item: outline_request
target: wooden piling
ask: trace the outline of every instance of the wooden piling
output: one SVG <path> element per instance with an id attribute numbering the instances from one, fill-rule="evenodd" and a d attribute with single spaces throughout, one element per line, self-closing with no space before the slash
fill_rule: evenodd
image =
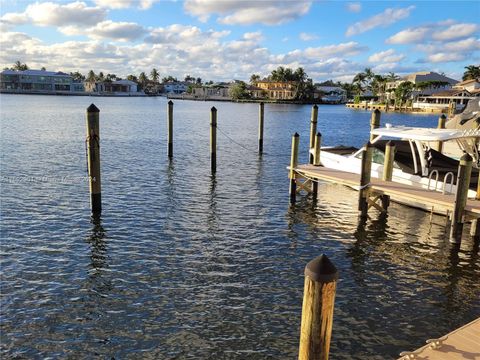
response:
<path id="1" fill-rule="evenodd" d="M 369 187 L 371 176 L 371 168 L 373 152 L 373 147 L 369 141 L 362 152 L 361 170 L 360 185 L 359 198 L 358 209 L 361 217 L 366 217 L 368 212 L 368 197 Z"/>
<path id="2" fill-rule="evenodd" d="M 372 130 L 380 127 L 381 112 L 377 109 L 375 109 L 372 113 L 370 123 L 370 131 L 372 131 Z M 370 142 L 372 142 L 376 137 L 375 135 L 370 134 Z"/>
<path id="3" fill-rule="evenodd" d="M 385 155 L 384 160 L 384 164 L 382 180 L 387 181 L 392 181 L 393 169 L 394 159 L 396 147 L 395 146 L 391 141 L 388 141 L 386 145 Z"/>
<path id="4" fill-rule="evenodd" d="M 299 354 L 299 360 L 328 360 L 333 323 L 334 303 L 338 276 L 338 272 L 327 256 L 322 254 L 322 255 L 309 262 L 305 268 L 304 295 L 303 299 Z"/>
<path id="5" fill-rule="evenodd" d="M 319 132 L 318 131 L 315 137 L 314 148 L 314 154 L 313 165 L 316 166 L 320 166 L 321 164 L 320 160 L 321 148 L 321 133 Z M 312 181 L 312 192 L 314 199 L 316 199 L 318 194 L 318 181 L 314 180 L 316 181 Z"/>
<path id="6" fill-rule="evenodd" d="M 211 163 L 211 170 L 212 172 L 216 172 L 216 140 L 217 118 L 217 109 L 214 107 L 212 107 L 211 110 L 210 132 L 210 141 Z"/>
<path id="7" fill-rule="evenodd" d="M 460 159 L 459 169 L 458 170 L 457 185 L 454 208 L 452 218 L 450 236 L 450 242 L 459 244 L 461 241 L 462 233 L 464 222 L 464 211 L 467 201 L 467 195 L 469 187 L 472 168 L 472 157 L 466 153 Z"/>
<path id="8" fill-rule="evenodd" d="M 315 136 L 317 132 L 318 109 L 318 108 L 319 107 L 315 104 L 312 108 L 311 114 L 310 133 L 309 154 L 309 164 L 313 164 L 314 160 L 314 156 L 311 152 L 311 151 L 314 147 L 315 143 Z"/>
<path id="9" fill-rule="evenodd" d="M 296 177 L 294 169 L 298 166 L 298 158 L 299 138 L 299 134 L 295 133 L 292 137 L 291 159 L 290 164 L 290 170 L 289 174 L 290 184 L 289 190 L 290 198 L 290 204 L 294 204 L 296 200 Z"/>
<path id="10" fill-rule="evenodd" d="M 263 153 L 263 143 L 264 123 L 264 104 L 262 101 L 259 105 L 259 123 L 258 142 L 258 150 L 260 155 L 264 154 Z"/>
<path id="11" fill-rule="evenodd" d="M 99 121 L 99 114 L 100 110 L 92 103 L 86 110 L 86 121 L 87 135 L 86 139 L 88 164 L 90 199 L 92 213 L 97 214 L 101 212 L 101 187 L 100 164 L 100 144 Z"/>
<path id="12" fill-rule="evenodd" d="M 437 128 L 440 129 L 445 129 L 446 120 L 446 116 L 443 114 L 439 117 L 438 121 L 438 125 Z M 441 153 L 443 149 L 443 143 L 442 141 L 438 141 L 436 144 L 436 150 Z"/>
<path id="13" fill-rule="evenodd" d="M 168 153 L 168 157 L 171 158 L 173 157 L 173 107 L 174 103 L 170 100 L 168 103 Z"/>

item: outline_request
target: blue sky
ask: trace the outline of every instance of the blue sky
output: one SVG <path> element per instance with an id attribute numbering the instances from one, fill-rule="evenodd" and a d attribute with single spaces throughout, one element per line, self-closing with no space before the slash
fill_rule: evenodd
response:
<path id="1" fill-rule="evenodd" d="M 91 69 L 124 76 L 157 68 L 161 76 L 172 75 L 182 79 L 187 74 L 207 80 L 247 79 L 254 73 L 265 75 L 278 66 L 303 67 L 314 81 L 333 80 L 350 81 L 356 73 L 367 67 L 380 74 L 394 72 L 400 75 L 418 71 L 437 71 L 460 80 L 465 66 L 480 63 L 480 1 L 372 1 L 358 2 L 291 0 L 287 1 L 191 0 L 180 1 L 136 0 L 52 1 L 0 1 L 0 67 L 9 66 L 18 59 L 33 68 L 45 66 L 48 70 L 79 71 L 85 73 Z"/>

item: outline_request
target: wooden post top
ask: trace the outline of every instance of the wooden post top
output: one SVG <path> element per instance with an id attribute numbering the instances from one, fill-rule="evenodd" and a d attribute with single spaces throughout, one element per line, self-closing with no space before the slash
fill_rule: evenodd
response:
<path id="1" fill-rule="evenodd" d="M 460 165 L 466 165 L 468 163 L 473 161 L 473 158 L 467 153 L 465 153 L 465 155 L 464 153 L 460 159 Z"/>
<path id="2" fill-rule="evenodd" d="M 171 99 L 168 103 L 168 105 L 173 105 L 173 101 Z"/>
<path id="3" fill-rule="evenodd" d="M 317 132 L 316 136 L 317 135 L 318 136 L 322 136 L 320 132 Z"/>
<path id="4" fill-rule="evenodd" d="M 214 107 L 212 107 L 211 110 L 213 112 L 217 112 L 217 109 Z"/>
<path id="5" fill-rule="evenodd" d="M 295 137 L 299 137 L 299 134 L 297 132 L 292 136 Z"/>
<path id="6" fill-rule="evenodd" d="M 336 281 L 338 278 L 338 271 L 331 261 L 328 258 L 324 253 L 308 263 L 305 268 L 305 275 L 311 279 L 316 282 L 325 283 Z"/>
<path id="7" fill-rule="evenodd" d="M 87 112 L 92 113 L 99 113 L 100 111 L 93 103 L 87 108 Z"/>
<path id="8" fill-rule="evenodd" d="M 380 110 L 378 109 L 376 109 L 372 112 L 375 113 L 376 115 L 380 114 Z"/>
<path id="9" fill-rule="evenodd" d="M 314 109 L 318 109 L 318 105 L 316 103 L 313 107 Z"/>

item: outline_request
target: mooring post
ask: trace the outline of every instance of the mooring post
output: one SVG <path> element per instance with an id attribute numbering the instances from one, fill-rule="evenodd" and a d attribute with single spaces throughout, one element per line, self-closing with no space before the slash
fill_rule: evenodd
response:
<path id="1" fill-rule="evenodd" d="M 375 109 L 372 113 L 370 123 L 370 131 L 380 127 L 381 112 L 377 109 Z M 376 135 L 370 134 L 370 142 L 372 142 L 376 137 Z"/>
<path id="2" fill-rule="evenodd" d="M 460 158 L 460 162 L 458 170 L 457 187 L 455 197 L 455 203 L 452 218 L 450 236 L 450 242 L 459 244 L 461 241 L 462 233 L 464 222 L 464 211 L 467 201 L 472 168 L 472 157 L 467 153 Z"/>
<path id="3" fill-rule="evenodd" d="M 323 254 L 308 263 L 305 268 L 304 296 L 303 298 L 301 328 L 299 352 L 299 360 L 328 360 L 333 322 L 334 304 L 338 275 L 338 271 L 326 255 Z"/>
<path id="4" fill-rule="evenodd" d="M 292 141 L 291 156 L 289 176 L 290 182 L 289 192 L 290 196 L 290 204 L 294 204 L 296 200 L 296 180 L 295 169 L 298 164 L 298 158 L 299 138 L 299 134 L 295 133 L 292 137 Z"/>
<path id="5" fill-rule="evenodd" d="M 99 114 L 100 110 L 92 103 L 86 110 L 86 119 L 87 135 L 86 139 L 87 147 L 88 168 L 90 197 L 91 207 L 92 213 L 97 214 L 101 212 L 101 188 L 100 165 L 100 144 L 99 121 Z"/>
<path id="6" fill-rule="evenodd" d="M 359 198 L 358 208 L 361 217 L 366 217 L 368 212 L 368 197 L 369 187 L 371 176 L 371 167 L 373 152 L 373 147 L 369 141 L 362 152 L 361 171 L 360 183 Z"/>
<path id="7" fill-rule="evenodd" d="M 258 143 L 258 150 L 260 155 L 264 154 L 263 153 L 263 143 L 264 123 L 264 104 L 262 101 L 259 105 L 259 124 Z"/>
<path id="8" fill-rule="evenodd" d="M 316 166 L 320 166 L 321 164 L 320 160 L 321 146 L 321 133 L 317 132 L 314 143 L 314 154 L 313 165 Z M 318 194 L 318 181 L 316 180 L 312 180 L 312 192 L 314 199 L 316 199 Z"/>
<path id="9" fill-rule="evenodd" d="M 315 136 L 317 132 L 318 109 L 318 106 L 315 104 L 312 108 L 311 115 L 310 133 L 309 152 L 309 164 L 313 164 L 314 160 L 314 155 L 310 152 L 313 150 L 315 143 Z"/>
<path id="10" fill-rule="evenodd" d="M 171 158 L 173 157 L 173 107 L 174 103 L 170 100 L 168 103 L 168 157 Z"/>
<path id="11" fill-rule="evenodd" d="M 439 117 L 438 121 L 438 125 L 437 128 L 440 129 L 445 129 L 446 120 L 446 116 L 443 114 Z M 438 141 L 436 145 L 436 150 L 441 153 L 443 149 L 443 143 L 442 141 Z"/>
<path id="12" fill-rule="evenodd" d="M 211 110 L 210 134 L 210 141 L 211 163 L 211 170 L 212 172 L 216 172 L 216 139 L 217 117 L 217 109 L 214 107 L 212 107 Z"/>
<path id="13" fill-rule="evenodd" d="M 384 160 L 384 164 L 382 180 L 387 181 L 392 181 L 393 169 L 394 159 L 396 147 L 395 146 L 391 141 L 388 141 L 386 145 L 385 155 Z"/>

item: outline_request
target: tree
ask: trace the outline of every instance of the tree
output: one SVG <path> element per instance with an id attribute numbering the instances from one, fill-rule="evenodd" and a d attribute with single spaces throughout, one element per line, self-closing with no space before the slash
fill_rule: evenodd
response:
<path id="1" fill-rule="evenodd" d="M 186 75 L 184 79 L 185 82 L 194 82 L 195 80 L 195 78 L 189 75 Z"/>
<path id="2" fill-rule="evenodd" d="M 137 76 L 131 74 L 126 77 L 127 80 L 132 81 L 138 83 L 138 80 Z"/>
<path id="3" fill-rule="evenodd" d="M 199 85 L 201 85 L 202 84 L 202 80 L 199 76 L 196 80 L 196 84 Z"/>
<path id="4" fill-rule="evenodd" d="M 115 74 L 111 74 L 109 73 L 105 76 L 105 80 L 106 82 L 110 82 L 118 80 L 117 76 Z"/>
<path id="5" fill-rule="evenodd" d="M 162 82 L 164 83 L 169 82 L 176 82 L 178 81 L 177 78 L 170 75 L 169 76 L 162 78 Z"/>
<path id="6" fill-rule="evenodd" d="M 96 75 L 93 70 L 90 70 L 88 73 L 86 81 L 90 83 L 95 83 L 97 77 L 96 76 Z"/>
<path id="7" fill-rule="evenodd" d="M 229 88 L 229 95 L 230 95 L 232 99 L 236 100 L 241 99 L 247 99 L 251 96 L 250 95 L 247 90 L 247 86 L 245 82 L 241 81 L 239 81 Z"/>
<path id="8" fill-rule="evenodd" d="M 399 80 L 399 76 L 397 75 L 393 72 L 389 72 L 386 76 L 387 81 L 392 82 L 398 80 Z"/>
<path id="9" fill-rule="evenodd" d="M 83 82 L 85 80 L 85 76 L 79 72 L 77 71 L 75 72 L 70 72 L 70 76 L 71 76 L 74 82 Z"/>
<path id="10" fill-rule="evenodd" d="M 480 77 L 480 66 L 470 65 L 465 67 L 466 70 L 463 75 L 462 80 L 464 80 L 462 81 L 475 79 Z"/>
<path id="11" fill-rule="evenodd" d="M 254 84 L 260 80 L 260 75 L 256 74 L 252 74 L 250 77 L 250 84 Z"/>
<path id="12" fill-rule="evenodd" d="M 100 82 L 103 82 L 105 79 L 104 74 L 103 72 L 99 72 L 99 73 L 96 80 Z"/>
<path id="13" fill-rule="evenodd" d="M 146 75 L 145 72 L 141 72 L 139 75 L 138 80 L 141 87 L 143 89 L 145 88 L 145 84 L 146 86 L 148 80 Z"/>
<path id="14" fill-rule="evenodd" d="M 404 103 L 409 99 L 412 92 L 414 88 L 414 84 L 412 82 L 406 81 L 402 82 L 399 86 L 398 85 L 394 92 L 395 96 L 395 102 L 401 106 Z"/>
<path id="15" fill-rule="evenodd" d="M 46 69 L 44 66 L 42 67 L 41 68 L 42 71 L 46 71 Z"/>
<path id="16" fill-rule="evenodd" d="M 17 60 L 14 64 L 12 68 L 12 70 L 20 71 L 24 71 L 29 69 L 29 67 L 24 62 L 23 64 L 19 61 Z"/>
<path id="17" fill-rule="evenodd" d="M 159 77 L 160 76 L 156 68 L 153 68 L 151 71 L 150 75 L 153 82 L 158 83 Z"/>

